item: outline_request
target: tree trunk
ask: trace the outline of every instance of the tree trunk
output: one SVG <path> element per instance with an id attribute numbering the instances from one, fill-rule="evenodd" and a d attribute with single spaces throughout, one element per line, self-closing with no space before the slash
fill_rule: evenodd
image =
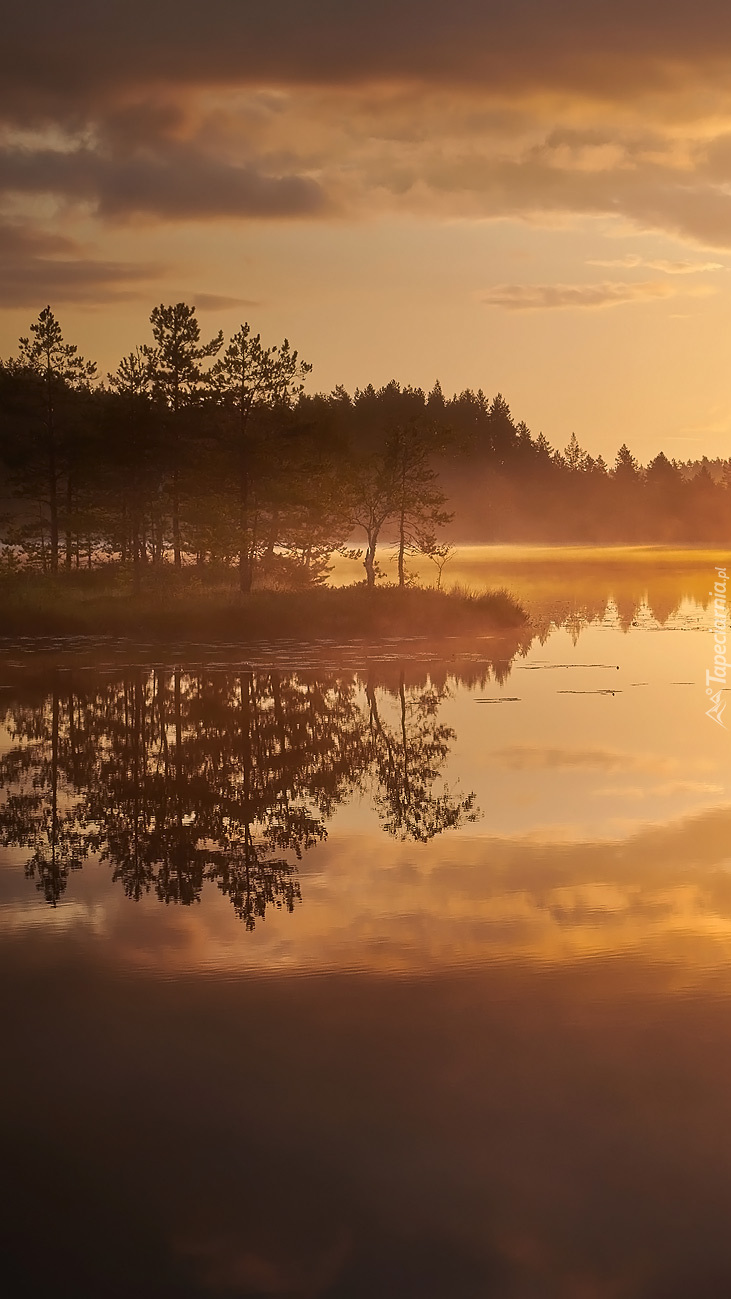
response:
<path id="1" fill-rule="evenodd" d="M 249 514 L 249 504 L 250 490 L 249 477 L 246 467 L 242 466 L 240 486 L 240 540 L 239 563 L 239 588 L 242 593 L 247 594 L 251 592 L 253 577 L 253 568 L 249 536 L 250 519 Z"/>
<path id="2" fill-rule="evenodd" d="M 50 569 L 52 574 L 56 574 L 58 570 L 59 543 L 57 463 L 52 386 L 52 378 L 49 360 L 46 373 L 47 424 L 49 509 L 50 513 Z"/>
<path id="3" fill-rule="evenodd" d="M 402 505 L 399 523 L 399 538 L 398 561 L 398 584 L 400 588 L 405 588 L 405 567 L 404 563 L 405 553 L 405 512 Z"/>
<path id="4" fill-rule="evenodd" d="M 376 538 L 372 540 L 370 538 L 365 552 L 364 565 L 366 571 L 367 585 L 370 590 L 375 587 L 375 566 Z"/>
<path id="5" fill-rule="evenodd" d="M 180 492 L 179 485 L 180 441 L 181 433 L 179 416 L 180 412 L 180 376 L 176 370 L 174 378 L 173 413 L 173 422 L 174 466 L 172 482 L 172 526 L 173 538 L 174 566 L 178 568 L 182 567 L 181 541 L 180 536 Z"/>
<path id="6" fill-rule="evenodd" d="M 176 668 L 174 676 L 175 759 L 175 847 L 173 855 L 173 863 L 176 876 L 177 899 L 182 902 L 186 891 L 182 873 L 186 864 L 183 846 L 183 814 L 185 782 L 183 768 L 182 734 L 181 681 L 181 670 Z"/>
<path id="7" fill-rule="evenodd" d="M 403 589 L 405 585 L 405 568 L 404 563 L 406 542 L 405 537 L 406 499 L 405 485 L 406 481 L 406 462 L 404 453 L 401 466 L 401 492 L 399 522 L 398 576 L 398 586 Z"/>
<path id="8" fill-rule="evenodd" d="M 45 526 L 42 508 L 41 506 L 39 517 L 40 521 L 40 531 L 41 561 L 42 573 L 45 575 L 47 571 L 46 542 L 45 537 Z"/>
<path id="9" fill-rule="evenodd" d="M 173 475 L 172 486 L 172 525 L 174 560 L 174 564 L 176 568 L 181 568 L 182 564 L 181 548 L 180 517 L 180 498 L 178 480 L 178 472 L 176 468 Z"/>
<path id="10" fill-rule="evenodd" d="M 267 572 L 272 566 L 279 523 L 279 511 L 275 510 L 272 515 L 267 542 L 263 559 L 263 565 Z"/>
<path id="11" fill-rule="evenodd" d="M 67 478 L 66 495 L 66 518 L 65 541 L 65 566 L 67 571 L 71 571 L 72 566 L 73 548 L 72 514 L 73 512 L 73 490 L 70 472 Z"/>
<path id="12" fill-rule="evenodd" d="M 140 567 L 141 563 L 140 544 L 140 519 L 138 510 L 135 504 L 133 511 L 132 545 L 133 553 L 133 587 L 135 594 L 139 594 L 140 588 Z"/>
<path id="13" fill-rule="evenodd" d="M 55 462 L 49 474 L 50 518 L 50 570 L 52 574 L 57 574 L 58 570 L 59 538 L 58 509 L 56 489 Z"/>

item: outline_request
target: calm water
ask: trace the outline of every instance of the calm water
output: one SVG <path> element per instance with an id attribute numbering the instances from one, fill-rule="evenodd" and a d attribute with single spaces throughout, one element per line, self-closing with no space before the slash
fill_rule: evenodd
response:
<path id="1" fill-rule="evenodd" d="M 717 556 L 629 557 L 624 564 L 520 555 L 459 555 L 460 580 L 501 577 L 528 602 L 535 624 L 518 642 L 262 648 L 245 660 L 233 647 L 158 650 L 114 644 L 6 644 L 0 655 L 0 908 L 4 1066 L 1 1077 L 6 1292 L 15 1295 L 132 1296 L 287 1296 L 541 1299 L 678 1299 L 731 1295 L 728 1219 L 731 1176 L 731 785 L 728 732 L 706 717 L 705 671 L 712 661 L 708 592 Z"/>

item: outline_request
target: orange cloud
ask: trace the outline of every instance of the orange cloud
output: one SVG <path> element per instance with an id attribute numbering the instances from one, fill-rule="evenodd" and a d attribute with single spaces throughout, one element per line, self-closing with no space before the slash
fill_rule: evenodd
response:
<path id="1" fill-rule="evenodd" d="M 40 307 L 50 296 L 57 302 L 88 303 L 99 304 L 141 297 L 146 286 L 158 279 L 165 269 L 160 264 L 123 262 L 96 258 L 81 244 L 70 238 L 10 223 L 0 224 L 0 301 L 4 307 Z"/>
<path id="2" fill-rule="evenodd" d="M 656 282 L 635 283 L 613 282 L 609 281 L 597 284 L 538 284 L 534 285 L 508 284 L 495 286 L 480 296 L 485 305 L 501 307 L 514 311 L 565 308 L 601 308 L 635 302 L 650 301 L 675 296 L 672 287 Z"/>

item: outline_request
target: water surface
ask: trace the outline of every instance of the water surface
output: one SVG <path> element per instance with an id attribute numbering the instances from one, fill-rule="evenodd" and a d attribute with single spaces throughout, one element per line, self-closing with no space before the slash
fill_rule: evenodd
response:
<path id="1" fill-rule="evenodd" d="M 712 661 L 707 555 L 674 565 L 576 568 L 552 607 L 546 568 L 525 592 L 535 620 L 527 637 L 462 644 L 227 649 L 78 644 L 4 645 L 0 665 L 0 908 L 3 1016 L 8 1042 L 2 1081 L 2 1145 L 9 1206 L 2 1223 L 10 1293 L 141 1296 L 572 1296 L 718 1296 L 731 1294 L 727 1215 L 731 1152 L 727 1120 L 731 1067 L 731 799 L 727 731 L 706 717 L 705 671 Z"/>

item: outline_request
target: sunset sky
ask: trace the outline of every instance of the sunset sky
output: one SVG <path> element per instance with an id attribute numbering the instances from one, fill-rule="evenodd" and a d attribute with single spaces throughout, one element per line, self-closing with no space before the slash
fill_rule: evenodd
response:
<path id="1" fill-rule="evenodd" d="M 107 369 L 147 334 L 151 306 L 180 298 L 197 303 L 206 332 L 230 331 L 246 318 L 271 342 L 285 334 L 314 365 L 311 388 L 388 382 L 503 391 L 516 415 L 561 447 L 575 430 L 583 445 L 610 458 L 623 440 L 645 459 L 662 448 L 679 458 L 731 454 L 731 9 L 719 0 L 560 0 L 313 0 L 254 6 L 249 0 L 78 2 L 70 8 L 42 0 L 7 13 L 0 52 L 0 354 L 9 355 L 37 312 L 50 301 L 68 337 Z"/>

